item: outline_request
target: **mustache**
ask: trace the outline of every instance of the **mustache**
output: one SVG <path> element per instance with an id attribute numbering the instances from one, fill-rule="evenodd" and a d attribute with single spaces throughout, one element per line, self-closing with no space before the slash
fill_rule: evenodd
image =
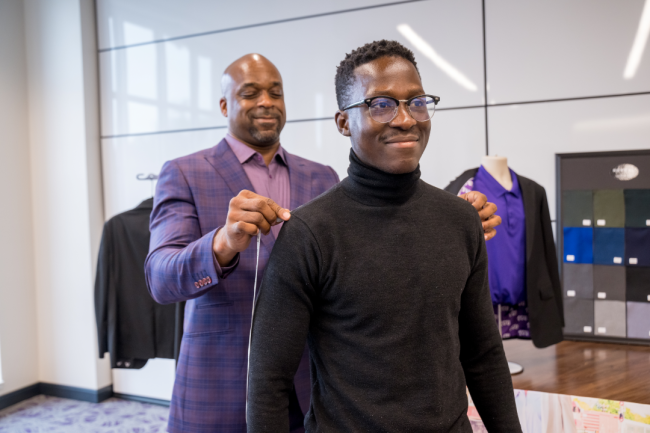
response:
<path id="1" fill-rule="evenodd" d="M 279 118 L 282 116 L 278 112 L 272 109 L 260 109 L 260 110 L 252 112 L 251 115 L 253 117 L 268 117 Z"/>

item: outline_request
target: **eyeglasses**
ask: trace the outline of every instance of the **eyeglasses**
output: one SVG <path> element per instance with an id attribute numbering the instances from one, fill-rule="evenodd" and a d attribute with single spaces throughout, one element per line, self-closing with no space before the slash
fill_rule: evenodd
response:
<path id="1" fill-rule="evenodd" d="M 399 105 L 403 101 L 406 105 L 409 113 L 416 121 L 423 122 L 430 120 L 435 112 L 435 108 L 440 99 L 436 96 L 426 94 L 413 97 L 407 100 L 400 100 L 387 96 L 377 96 L 360 101 L 347 106 L 340 110 L 343 111 L 356 107 L 364 105 L 368 106 L 370 115 L 372 119 L 380 123 L 386 123 L 390 122 L 397 116 Z"/>

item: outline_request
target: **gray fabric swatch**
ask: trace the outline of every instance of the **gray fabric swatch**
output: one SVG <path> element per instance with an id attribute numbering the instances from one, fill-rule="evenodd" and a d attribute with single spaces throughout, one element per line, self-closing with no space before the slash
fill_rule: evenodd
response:
<path id="1" fill-rule="evenodd" d="M 594 301 L 590 300 L 574 298 L 564 298 L 564 305 L 565 323 L 564 334 L 587 335 L 594 335 Z"/>
<path id="2" fill-rule="evenodd" d="M 593 195 L 594 211 L 594 227 L 625 227 L 625 203 L 623 190 L 596 190 Z"/>
<path id="3" fill-rule="evenodd" d="M 563 283 L 564 297 L 569 298 L 590 299 L 594 299 L 594 282 L 593 271 L 594 265 L 590 264 L 579 264 L 563 263 Z"/>
<path id="4" fill-rule="evenodd" d="M 626 301 L 626 272 L 623 266 L 594 265 L 593 274 L 593 285 L 594 291 L 593 295 L 595 300 L 605 300 Z"/>
<path id="5" fill-rule="evenodd" d="M 650 302 L 645 303 L 629 302 L 627 304 L 627 337 L 629 338 L 650 339 Z"/>
<path id="6" fill-rule="evenodd" d="M 562 196 L 562 213 L 563 219 L 562 221 L 563 227 L 589 227 L 594 225 L 593 220 L 593 193 L 589 190 L 573 190 L 569 191 L 563 191 Z"/>
<path id="7" fill-rule="evenodd" d="M 602 301 L 596 300 L 594 303 L 594 315 L 595 335 L 615 337 L 626 337 L 626 303 L 621 301 Z"/>

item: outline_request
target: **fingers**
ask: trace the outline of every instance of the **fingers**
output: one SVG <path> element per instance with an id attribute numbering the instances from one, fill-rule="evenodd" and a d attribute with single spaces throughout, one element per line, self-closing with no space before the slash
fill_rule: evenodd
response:
<path id="1" fill-rule="evenodd" d="M 271 199 L 267 197 L 266 201 L 267 205 L 274 211 L 278 218 L 279 218 L 284 221 L 288 221 L 290 219 L 291 215 L 289 210 L 283 208 L 276 203 Z"/>
<path id="2" fill-rule="evenodd" d="M 252 198 L 243 200 L 237 204 L 238 209 L 242 211 L 240 217 L 237 219 L 242 220 L 244 214 L 252 213 L 258 215 L 263 219 L 270 225 L 273 225 L 275 222 L 277 217 L 275 211 L 266 203 L 266 199 L 260 196 L 259 198 Z"/>
<path id="3" fill-rule="evenodd" d="M 271 226 L 280 222 L 289 220 L 290 216 L 290 211 L 281 207 L 275 202 L 272 199 L 244 190 L 235 199 L 239 199 L 237 205 L 241 210 L 249 212 L 257 212 L 261 213 Z"/>
<path id="4" fill-rule="evenodd" d="M 271 228 L 271 225 L 260 212 L 245 212 L 240 215 L 239 221 L 245 223 L 252 224 L 261 230 L 264 235 L 268 234 Z"/>
<path id="5" fill-rule="evenodd" d="M 477 191 L 472 191 L 467 193 L 460 196 L 462 198 L 471 203 L 476 209 L 480 211 L 486 205 L 487 201 L 487 197 L 483 194 Z"/>
<path id="6" fill-rule="evenodd" d="M 483 207 L 483 208 L 479 210 L 479 215 L 482 221 L 485 221 L 495 214 L 497 210 L 497 206 L 493 203 L 486 203 Z"/>
<path id="7" fill-rule="evenodd" d="M 495 236 L 496 236 L 497 230 L 493 228 L 484 232 L 484 235 L 485 241 L 489 241 L 491 239 Z"/>
<path id="8" fill-rule="evenodd" d="M 488 219 L 483 221 L 482 224 L 484 231 L 494 228 L 498 226 L 502 223 L 502 220 L 500 216 L 496 215 L 491 215 Z"/>

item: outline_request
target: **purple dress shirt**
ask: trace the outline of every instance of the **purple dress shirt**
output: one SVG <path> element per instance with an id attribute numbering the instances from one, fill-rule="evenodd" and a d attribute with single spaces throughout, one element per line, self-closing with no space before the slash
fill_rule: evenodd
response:
<path id="1" fill-rule="evenodd" d="M 290 187 L 289 172 L 285 154 L 281 145 L 267 167 L 261 154 L 257 152 L 228 133 L 225 138 L 226 141 L 241 164 L 254 189 L 255 193 L 272 199 L 283 208 L 290 209 Z M 283 224 L 278 224 L 271 228 L 273 235 L 276 239 Z"/>
<path id="2" fill-rule="evenodd" d="M 481 165 L 474 179 L 473 190 L 481 192 L 486 195 L 489 202 L 495 203 L 502 220 L 498 235 L 486 243 L 489 260 L 488 270 L 491 293 L 493 304 L 503 304 L 516 305 L 526 300 L 525 267 L 526 253 L 525 236 L 526 232 L 523 199 L 517 176 L 514 171 L 510 170 L 513 183 L 512 189 L 508 191 L 500 184 Z"/>

